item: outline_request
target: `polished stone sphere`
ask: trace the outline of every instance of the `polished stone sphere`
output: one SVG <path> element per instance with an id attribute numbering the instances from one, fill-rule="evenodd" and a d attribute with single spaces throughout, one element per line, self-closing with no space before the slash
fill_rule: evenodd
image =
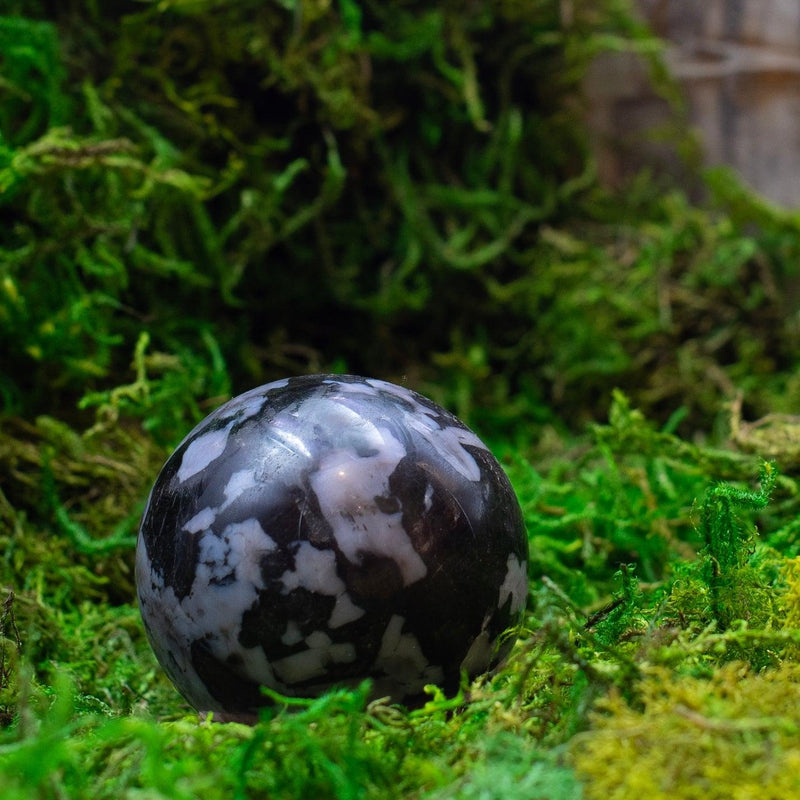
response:
<path id="1" fill-rule="evenodd" d="M 261 686 L 292 696 L 313 697 L 333 686 L 352 686 L 371 678 L 374 696 L 413 706 L 425 699 L 425 684 L 437 684 L 450 694 L 457 690 L 463 672 L 472 678 L 501 662 L 513 644 L 527 598 L 527 539 L 517 499 L 501 466 L 477 436 L 449 412 L 411 390 L 378 380 L 342 375 L 311 375 L 274 382 L 240 395 L 214 411 L 185 438 L 165 464 L 152 489 L 142 521 L 137 548 L 136 575 L 140 607 L 147 635 L 161 665 L 182 695 L 198 710 L 249 716 L 266 702 Z"/>

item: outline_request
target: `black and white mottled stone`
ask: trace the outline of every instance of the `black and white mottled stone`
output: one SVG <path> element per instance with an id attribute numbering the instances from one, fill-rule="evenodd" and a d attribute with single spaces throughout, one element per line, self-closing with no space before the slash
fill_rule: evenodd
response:
<path id="1" fill-rule="evenodd" d="M 450 692 L 457 689 L 462 669 L 472 677 L 497 665 L 511 648 L 527 598 L 527 539 L 518 502 L 503 470 L 483 443 L 456 417 L 417 393 L 382 381 L 349 376 L 313 375 L 279 381 L 249 391 L 215 410 L 186 437 L 163 467 L 150 494 L 139 534 L 136 569 L 139 601 L 146 632 L 159 661 L 182 695 L 198 710 L 248 715 L 264 704 L 262 684 L 287 695 L 314 696 L 334 685 L 353 685 L 371 677 L 375 693 L 412 706 L 424 698 L 423 687 L 431 682 Z"/>

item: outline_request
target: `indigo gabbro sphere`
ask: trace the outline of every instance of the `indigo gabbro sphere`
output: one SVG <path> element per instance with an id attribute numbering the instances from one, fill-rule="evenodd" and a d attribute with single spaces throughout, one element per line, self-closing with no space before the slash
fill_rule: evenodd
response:
<path id="1" fill-rule="evenodd" d="M 413 706 L 425 698 L 423 687 L 431 682 L 451 693 L 458 688 L 462 670 L 473 677 L 501 662 L 513 643 L 527 597 L 527 539 L 518 502 L 502 468 L 479 438 L 453 415 L 417 393 L 382 381 L 342 375 L 313 375 L 277 381 L 242 394 L 213 412 L 186 437 L 163 467 L 150 494 L 139 534 L 136 565 L 139 602 L 147 634 L 158 660 L 179 691 L 198 710 L 248 715 L 264 704 L 263 685 L 286 695 L 312 697 L 335 685 L 353 686 L 370 677 L 375 694 Z"/>

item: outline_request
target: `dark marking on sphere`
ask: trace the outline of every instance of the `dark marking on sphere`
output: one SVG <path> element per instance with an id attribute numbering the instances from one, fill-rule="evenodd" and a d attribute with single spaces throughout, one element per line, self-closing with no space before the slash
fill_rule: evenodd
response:
<path id="1" fill-rule="evenodd" d="M 387 600 L 399 596 L 403 588 L 403 579 L 397 564 L 393 559 L 362 551 L 357 562 L 353 563 L 343 558 L 340 569 L 344 581 L 354 601 L 368 609 L 373 606 L 383 609 Z"/>
<path id="2" fill-rule="evenodd" d="M 207 643 L 203 639 L 192 642 L 190 649 L 192 665 L 210 694 L 226 711 L 236 713 L 248 713 L 263 704 L 263 697 L 259 683 L 245 678 L 240 675 L 234 663 L 225 663 L 213 655 Z"/>

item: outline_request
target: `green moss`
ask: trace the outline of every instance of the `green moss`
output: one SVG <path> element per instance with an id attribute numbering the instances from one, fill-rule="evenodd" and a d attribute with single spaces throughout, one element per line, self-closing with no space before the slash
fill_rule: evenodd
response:
<path id="1" fill-rule="evenodd" d="M 352 371 L 399 378 L 413 366 L 414 380 L 464 415 L 508 437 L 522 418 L 532 425 L 558 416 L 574 427 L 605 414 L 615 385 L 662 420 L 685 404 L 685 427 L 717 425 L 724 396 L 734 384 L 762 414 L 781 391 L 786 404 L 797 394 L 776 374 L 789 366 L 798 339 L 776 285 L 796 264 L 796 219 L 748 203 L 729 181 L 717 181 L 717 209 L 698 209 L 677 192 L 638 183 L 622 199 L 600 189 L 575 101 L 583 69 L 600 49 L 657 52 L 658 44 L 614 1 L 563 16 L 557 2 L 485 3 L 466 15 L 456 6 L 341 4 L 162 3 L 115 14 L 88 4 L 83 15 L 56 12 L 51 20 L 2 17 L 17 46 L 4 51 L 0 100 L 10 119 L 29 120 L 6 143 L 0 163 L 0 204 L 15 220 L 1 235 L 0 334 L 8 362 L 0 383 L 6 409 L 51 414 L 88 392 L 91 401 L 127 382 L 121 374 L 143 333 L 155 352 L 189 361 L 204 357 L 209 336 L 224 354 L 234 390 L 279 374 L 344 365 Z M 742 233 L 754 219 L 760 231 Z M 723 211 L 734 208 L 738 226 Z"/>
<path id="2" fill-rule="evenodd" d="M 755 622 L 764 625 L 771 617 L 769 605 L 757 591 L 758 583 L 750 574 L 757 570 L 747 570 L 746 564 L 751 552 L 753 535 L 733 516 L 740 509 L 758 509 L 766 506 L 777 477 L 775 465 L 767 462 L 762 467 L 760 478 L 762 486 L 758 492 L 751 492 L 726 485 L 718 485 L 711 488 L 704 499 L 701 515 L 701 528 L 705 541 L 705 567 L 703 577 L 708 587 L 712 614 L 718 625 L 724 629 L 733 620 L 750 618 L 754 614 L 763 616 Z"/>
<path id="3" fill-rule="evenodd" d="M 715 671 L 712 677 L 676 679 L 659 669 L 641 683 L 641 707 L 633 708 L 614 694 L 602 703 L 591 731 L 576 737 L 571 746 L 571 760 L 583 780 L 585 797 L 621 800 L 645 796 L 658 800 L 662 798 L 782 798 L 794 796 L 800 789 L 798 778 L 797 720 L 793 711 L 798 679 L 796 663 L 755 674 L 742 664 L 732 663 Z"/>
<path id="4" fill-rule="evenodd" d="M 599 185 L 580 110 L 580 79 L 594 55 L 611 48 L 647 57 L 657 89 L 679 107 L 655 42 L 623 3 L 493 2 L 473 4 L 359 1 L 258 3 L 248 0 L 105 4 L 9 1 L 0 16 L 0 733 L 0 797 L 178 797 L 485 798 L 795 795 L 792 704 L 800 640 L 800 492 L 797 481 L 798 331 L 791 300 L 800 250 L 799 218 L 758 199 L 724 171 L 706 175 L 709 201 L 698 205 L 663 178 L 643 173 L 618 193 Z M 233 393 L 287 374 L 327 370 L 369 373 L 421 389 L 468 420 L 502 457 L 519 495 L 529 533 L 532 590 L 522 638 L 505 667 L 415 711 L 366 703 L 363 691 L 334 692 L 308 704 L 281 700 L 252 728 L 197 719 L 167 683 L 148 646 L 133 599 L 133 541 L 146 494 L 165 457 L 192 425 Z"/>

